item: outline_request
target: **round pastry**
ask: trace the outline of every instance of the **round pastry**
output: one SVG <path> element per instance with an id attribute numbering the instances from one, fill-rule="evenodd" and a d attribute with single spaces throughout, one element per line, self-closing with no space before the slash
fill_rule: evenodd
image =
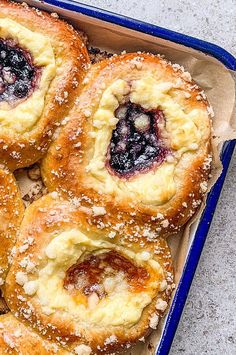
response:
<path id="1" fill-rule="evenodd" d="M 10 255 L 16 241 L 16 235 L 20 225 L 23 215 L 24 209 L 23 204 L 16 182 L 12 173 L 0 167 L 0 241 L 1 245 L 0 252 L 0 287 L 2 287 L 4 283 L 10 260 Z"/>
<path id="2" fill-rule="evenodd" d="M 61 349 L 55 344 L 46 340 L 42 339 L 39 335 L 19 321 L 10 313 L 0 316 L 0 344 L 1 354 L 34 355 L 51 355 L 55 354 L 62 355 L 68 355 L 72 353 L 70 353 Z"/>
<path id="3" fill-rule="evenodd" d="M 129 347 L 156 327 L 168 304 L 173 287 L 173 277 L 170 251 L 165 240 L 161 239 L 155 243 L 146 243 L 142 249 L 138 244 L 128 246 L 125 239 L 108 236 L 101 231 L 87 223 L 87 218 L 91 211 L 85 208 L 77 209 L 67 201 L 59 200 L 55 192 L 40 199 L 27 208 L 21 227 L 12 266 L 7 277 L 5 291 L 5 296 L 8 306 L 15 315 L 26 322 L 47 338 L 51 339 L 68 349 L 84 355 L 83 349 L 90 353 L 104 353 L 109 354 Z"/>
<path id="4" fill-rule="evenodd" d="M 200 204 L 206 191 L 211 162 L 211 126 L 208 103 L 204 94 L 191 79 L 190 74 L 183 71 L 181 67 L 167 62 L 158 56 L 134 53 L 117 56 L 94 65 L 84 81 L 85 87 L 77 101 L 78 104 L 70 115 L 70 119 L 50 148 L 42 166 L 44 181 L 50 191 L 59 190 L 75 201 L 89 207 L 95 205 L 104 208 L 102 222 L 107 230 L 121 232 L 132 237 L 145 235 L 150 239 L 175 233 L 181 228 L 194 213 Z M 100 224 L 96 214 L 90 223 Z"/>
<path id="5" fill-rule="evenodd" d="M 89 64 L 87 51 L 78 33 L 70 26 L 64 22 L 46 13 L 29 7 L 25 4 L 19 4 L 2 0 L 0 4 L 0 151 L 1 163 L 6 164 L 10 170 L 30 165 L 43 156 L 46 151 L 55 129 L 59 123 L 65 116 L 72 104 L 75 96 L 75 89 L 79 90 L 80 82 Z"/>

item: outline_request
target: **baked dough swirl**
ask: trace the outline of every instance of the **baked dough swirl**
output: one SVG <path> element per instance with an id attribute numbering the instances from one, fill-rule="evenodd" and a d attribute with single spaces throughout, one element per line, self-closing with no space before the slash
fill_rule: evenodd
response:
<path id="1" fill-rule="evenodd" d="M 61 349 L 55 344 L 43 339 L 36 333 L 31 329 L 18 320 L 10 313 L 0 316 L 0 344 L 1 354 L 28 355 L 71 355 L 68 351 Z"/>
<path id="2" fill-rule="evenodd" d="M 100 230 L 88 224 L 89 209 L 77 209 L 67 201 L 59 200 L 56 193 L 52 193 L 40 199 L 27 208 L 24 217 L 21 227 L 12 264 L 6 280 L 5 297 L 9 307 L 16 317 L 25 322 L 46 338 L 51 339 L 64 348 L 82 354 L 79 349 L 87 349 L 89 353 L 112 353 L 129 347 L 157 326 L 159 319 L 166 310 L 173 286 L 173 278 L 171 256 L 166 241 L 161 238 L 155 245 L 146 243 L 143 248 L 136 244 L 128 245 L 123 237 L 111 238 Z"/>
<path id="3" fill-rule="evenodd" d="M 53 16 L 29 7 L 25 4 L 19 4 L 2 0 L 0 4 L 0 153 L 1 163 L 6 165 L 11 170 L 29 165 L 37 161 L 45 154 L 56 127 L 66 115 L 74 100 L 75 92 L 79 90 L 81 80 L 89 64 L 89 60 L 86 48 L 79 34 L 69 25 Z"/>
<path id="4" fill-rule="evenodd" d="M 114 232 L 118 229 L 131 238 L 145 235 L 150 239 L 175 233 L 181 228 L 194 213 L 199 206 L 206 191 L 211 162 L 211 126 L 208 103 L 204 94 L 191 79 L 190 74 L 185 72 L 180 66 L 174 65 L 157 56 L 141 53 L 133 53 L 113 57 L 94 65 L 84 80 L 85 87 L 77 101 L 77 105 L 69 116 L 69 121 L 50 148 L 42 166 L 42 171 L 45 183 L 50 191 L 57 190 L 68 196 L 76 203 L 90 207 L 93 205 L 101 207 L 103 216 L 99 216 L 95 213 L 91 223 L 97 224 L 102 223 L 105 229 Z"/>
<path id="5" fill-rule="evenodd" d="M 9 265 L 10 257 L 11 253 L 16 241 L 16 237 L 21 221 L 23 217 L 24 209 L 23 203 L 14 177 L 11 172 L 1 167 L 0 168 L 0 241 L 1 245 L 0 252 L 0 288 L 2 288 L 4 284 Z"/>

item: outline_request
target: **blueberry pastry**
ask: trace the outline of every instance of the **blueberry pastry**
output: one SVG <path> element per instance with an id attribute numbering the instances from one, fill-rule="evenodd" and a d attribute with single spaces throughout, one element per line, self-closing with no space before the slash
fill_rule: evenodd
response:
<path id="1" fill-rule="evenodd" d="M 88 55 L 84 44 L 78 33 L 71 26 L 56 18 L 55 14 L 51 15 L 29 7 L 25 4 L 19 4 L 2 0 L 0 4 L 0 155 L 1 163 L 5 164 L 10 170 L 30 165 L 41 158 L 47 149 L 55 129 L 67 112 L 73 102 L 76 89 L 79 90 L 81 80 L 89 63 Z"/>
<path id="2" fill-rule="evenodd" d="M 56 190 L 71 199 L 75 204 L 94 209 L 94 213 L 88 222 L 113 234 L 123 233 L 133 241 L 145 238 L 152 240 L 160 236 L 167 236 L 179 231 L 199 207 L 206 192 L 212 157 L 211 150 L 211 110 L 204 93 L 192 80 L 190 74 L 177 64 L 171 64 L 159 56 L 141 53 L 133 53 L 113 57 L 94 65 L 83 82 L 84 88 L 77 102 L 69 117 L 69 121 L 50 148 L 43 162 L 42 170 L 45 183 L 51 192 Z"/>
<path id="3" fill-rule="evenodd" d="M 166 241 L 160 238 L 155 244 L 147 243 L 141 248 L 137 244 L 128 245 L 122 235 L 118 238 L 110 238 L 106 233 L 87 223 L 87 214 L 93 213 L 89 209 L 77 208 L 68 201 L 59 199 L 55 192 L 41 198 L 26 209 L 16 245 L 16 252 L 6 281 L 5 298 L 10 309 L 18 319 L 33 329 L 45 339 L 49 339 L 73 354 L 111 354 L 128 349 L 136 342 L 149 334 L 151 330 L 156 328 L 167 307 L 173 288 L 173 277 L 171 255 Z"/>

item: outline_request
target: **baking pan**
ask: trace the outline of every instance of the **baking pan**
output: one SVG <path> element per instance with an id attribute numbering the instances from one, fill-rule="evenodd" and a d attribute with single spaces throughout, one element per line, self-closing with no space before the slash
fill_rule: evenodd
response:
<path id="1" fill-rule="evenodd" d="M 229 165 L 235 146 L 235 140 L 224 143 L 221 152 L 221 159 L 223 167 L 222 173 L 208 195 L 205 207 L 198 222 L 195 226 L 191 243 L 189 247 L 182 274 L 165 321 L 159 343 L 156 349 L 156 354 L 161 355 L 168 354 L 180 319 L 195 272 L 208 232 L 224 182 Z M 27 1 L 27 3 L 52 12 L 58 12 L 73 23 L 77 13 L 87 18 L 99 20 L 117 26 L 121 29 L 132 30 L 144 34 L 159 38 L 161 40 L 174 43 L 181 46 L 191 48 L 211 56 L 221 63 L 227 68 L 233 71 L 236 71 L 236 59 L 229 53 L 219 46 L 188 36 L 153 25 L 93 7 L 69 0 L 48 0 L 44 2 L 34 1 Z"/>

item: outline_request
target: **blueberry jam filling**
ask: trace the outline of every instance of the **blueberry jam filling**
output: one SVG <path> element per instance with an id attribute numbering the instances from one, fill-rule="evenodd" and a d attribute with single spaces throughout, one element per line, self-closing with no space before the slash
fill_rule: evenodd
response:
<path id="1" fill-rule="evenodd" d="M 39 73 L 40 69 L 35 67 L 33 64 L 31 56 L 27 51 L 19 47 L 14 41 L 10 40 L 6 40 L 0 39 L 0 102 L 5 101 L 11 103 L 17 100 L 26 98 L 32 93 L 35 87 Z"/>
<path id="2" fill-rule="evenodd" d="M 153 167 L 154 163 L 160 164 L 165 158 L 169 151 L 164 145 L 159 132 L 158 123 L 164 123 L 164 113 L 160 110 L 155 110 L 149 111 L 145 110 L 140 106 L 129 102 L 128 104 L 122 105 L 116 110 L 115 115 L 119 120 L 116 127 L 113 131 L 110 145 L 108 149 L 107 160 L 107 167 L 113 173 L 121 177 L 128 177 L 138 172 L 145 171 Z"/>

